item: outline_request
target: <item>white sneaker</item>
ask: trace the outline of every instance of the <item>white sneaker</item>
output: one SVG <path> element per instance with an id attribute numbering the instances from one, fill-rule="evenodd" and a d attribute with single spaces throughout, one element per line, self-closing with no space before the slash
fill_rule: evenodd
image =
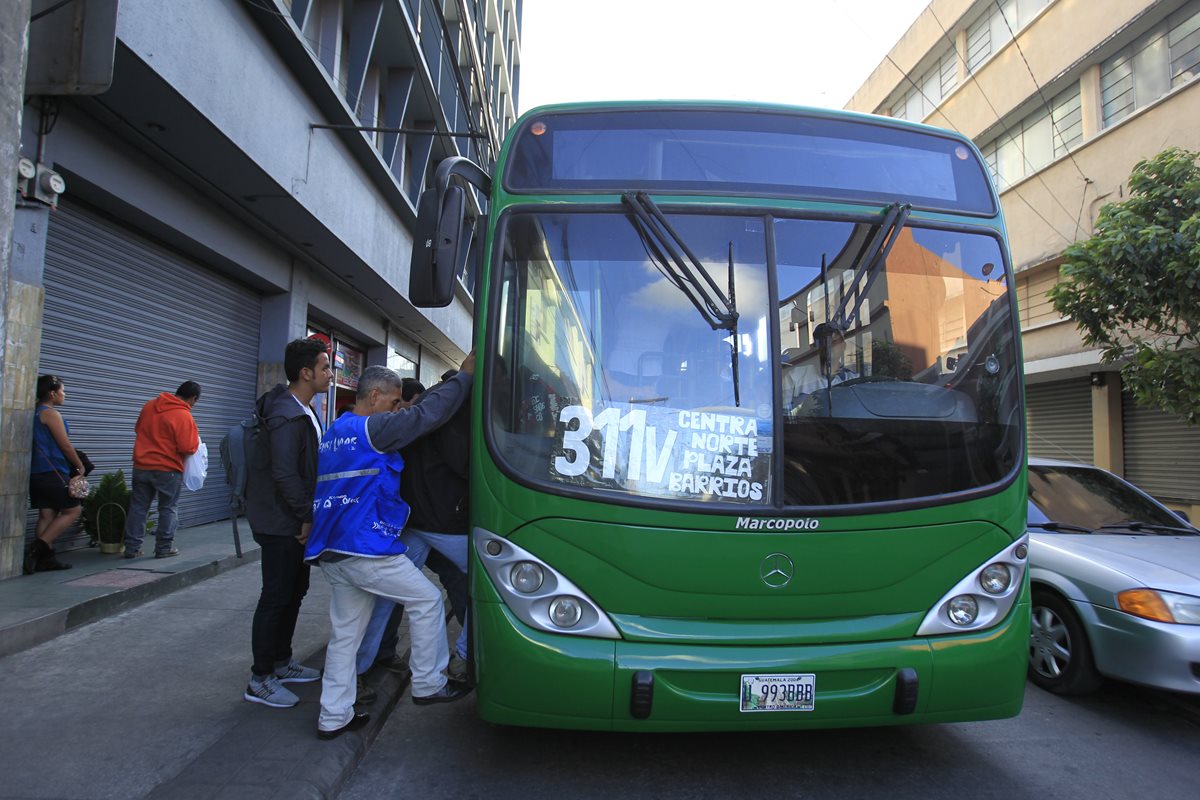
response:
<path id="1" fill-rule="evenodd" d="M 247 686 L 243 696 L 245 700 L 266 705 L 275 708 L 289 708 L 298 704 L 299 700 L 298 696 L 283 686 L 275 675 L 269 675 L 264 677 L 252 676 Z"/>

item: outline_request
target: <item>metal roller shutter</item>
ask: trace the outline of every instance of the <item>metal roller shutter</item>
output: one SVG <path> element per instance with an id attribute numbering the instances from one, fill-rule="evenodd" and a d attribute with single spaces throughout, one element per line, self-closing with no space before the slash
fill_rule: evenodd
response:
<path id="1" fill-rule="evenodd" d="M 78 204 L 61 207 L 52 217 L 48 237 L 45 272 L 45 307 L 39 371 L 60 375 L 67 388 L 67 403 L 60 409 L 70 425 L 73 444 L 87 452 L 98 468 L 92 478 L 120 468 L 131 476 L 134 424 L 144 403 L 162 391 L 173 392 L 185 379 L 199 382 L 203 393 L 193 412 L 210 456 L 205 488 L 198 492 L 183 491 L 178 508 L 181 528 L 228 517 L 228 490 L 218 451 L 219 441 L 229 426 L 249 413 L 255 399 L 261 302 L 259 294 Z M 81 533 L 71 541 L 61 540 L 64 549 L 87 541 Z"/>
<path id="2" fill-rule="evenodd" d="M 1093 463 L 1094 454 L 1091 388 L 1089 379 L 1084 379 L 1026 386 L 1029 455 L 1039 457 Z"/>
<path id="3" fill-rule="evenodd" d="M 1130 392 L 1122 395 L 1122 412 L 1124 432 L 1124 458 L 1126 479 L 1159 499 L 1200 504 L 1200 427 L 1188 426 L 1182 418 L 1157 409 L 1138 406 Z"/>

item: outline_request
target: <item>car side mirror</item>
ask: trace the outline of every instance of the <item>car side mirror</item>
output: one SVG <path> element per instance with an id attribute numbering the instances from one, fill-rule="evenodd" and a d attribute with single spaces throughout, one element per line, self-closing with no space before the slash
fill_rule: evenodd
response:
<path id="1" fill-rule="evenodd" d="M 1191 523 L 1189 516 L 1187 513 L 1181 510 L 1173 510 L 1175 514 L 1179 517 L 1186 523 L 1190 525 Z"/>

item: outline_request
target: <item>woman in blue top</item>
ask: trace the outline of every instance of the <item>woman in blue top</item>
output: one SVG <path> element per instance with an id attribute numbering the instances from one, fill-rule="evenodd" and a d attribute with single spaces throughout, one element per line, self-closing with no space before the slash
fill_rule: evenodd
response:
<path id="1" fill-rule="evenodd" d="M 25 575 L 40 571 L 67 569 L 71 566 L 57 560 L 51 544 L 78 520 L 81 512 L 80 500 L 69 495 L 67 484 L 70 476 L 84 473 L 82 461 L 70 441 L 68 426 L 57 408 L 65 402 L 65 388 L 62 381 L 54 375 L 41 375 L 37 384 L 37 405 L 33 426 L 33 442 L 30 481 L 30 506 L 39 510 L 34 539 L 26 550 L 23 567 Z"/>

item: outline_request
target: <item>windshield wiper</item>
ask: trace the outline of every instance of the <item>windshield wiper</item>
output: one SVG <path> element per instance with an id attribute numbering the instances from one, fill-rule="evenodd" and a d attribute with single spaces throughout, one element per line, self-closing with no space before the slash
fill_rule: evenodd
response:
<path id="1" fill-rule="evenodd" d="M 636 227 L 652 245 L 661 267 L 666 269 L 668 279 L 685 294 L 713 330 L 725 329 L 733 331 L 736 327 L 738 316 L 735 305 L 716 284 L 690 248 L 677 233 L 657 206 L 645 192 L 626 192 L 621 199 L 631 208 Z"/>
<path id="2" fill-rule="evenodd" d="M 1049 521 L 1042 523 L 1029 523 L 1027 527 L 1034 527 L 1053 532 L 1066 532 L 1085 533 L 1089 534 L 1094 532 L 1092 529 L 1086 527 L 1062 522 Z"/>
<path id="3" fill-rule="evenodd" d="M 859 317 L 862 301 L 867 298 L 871 289 L 909 217 L 912 205 L 895 203 L 888 207 L 881 223 L 876 229 L 867 246 L 851 264 L 854 273 L 849 284 L 853 292 L 842 296 L 834 313 L 826 318 L 830 327 L 844 334 Z M 847 317 L 846 310 L 852 298 L 856 300 L 852 311 Z"/>
<path id="4" fill-rule="evenodd" d="M 1135 532 L 1146 531 L 1163 535 L 1179 534 L 1188 535 L 1195 535 L 1198 531 L 1180 526 L 1172 526 L 1134 521 L 1102 525 L 1098 530 L 1127 530 Z"/>
<path id="5" fill-rule="evenodd" d="M 736 309 L 735 271 L 734 258 L 734 244 L 732 240 L 728 244 L 728 274 L 729 306 L 730 312 L 733 316 L 733 324 L 731 330 L 731 367 L 735 406 L 740 407 L 740 391 L 739 358 L 740 344 L 737 326 L 738 316 Z"/>
<path id="6" fill-rule="evenodd" d="M 621 200 L 631 209 L 634 227 L 648 247 L 649 254 L 668 281 L 683 293 L 713 330 L 729 330 L 731 334 L 731 366 L 735 405 L 740 406 L 738 319 L 734 278 L 733 243 L 729 244 L 728 271 L 728 296 L 720 289 L 688 245 L 678 234 L 658 207 L 645 192 L 625 192 Z"/>

